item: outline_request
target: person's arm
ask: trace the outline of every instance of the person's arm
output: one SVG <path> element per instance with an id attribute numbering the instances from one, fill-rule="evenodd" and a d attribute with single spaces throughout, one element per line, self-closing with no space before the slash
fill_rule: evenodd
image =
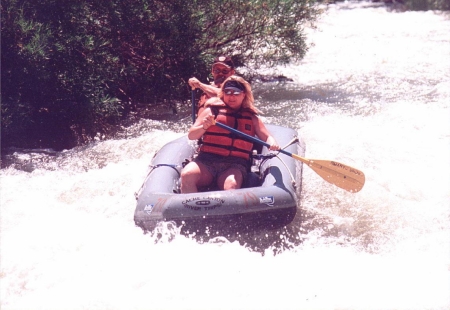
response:
<path id="1" fill-rule="evenodd" d="M 191 140 L 195 140 L 201 138 L 208 128 L 213 125 L 214 117 L 211 112 L 211 108 L 206 108 L 202 111 L 201 111 L 193 125 L 190 128 L 188 134 L 188 138 Z"/>
<path id="2" fill-rule="evenodd" d="M 193 88 L 197 88 L 201 89 L 204 93 L 206 93 L 208 97 L 217 97 L 218 94 L 220 90 L 220 88 L 216 87 L 217 86 L 205 84 L 200 82 L 197 78 L 193 77 L 194 78 L 190 78 L 188 82 L 192 89 Z"/>
<path id="3" fill-rule="evenodd" d="M 270 145 L 269 149 L 275 151 L 280 150 L 280 147 L 275 139 L 270 133 L 264 124 L 260 119 L 259 117 L 255 116 L 253 116 L 253 122 L 255 130 L 255 132 L 259 139 L 263 140 L 264 141 Z"/>

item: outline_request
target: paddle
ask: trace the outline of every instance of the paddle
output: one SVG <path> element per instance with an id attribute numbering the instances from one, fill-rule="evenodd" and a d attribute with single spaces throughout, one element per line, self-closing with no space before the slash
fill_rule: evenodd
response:
<path id="1" fill-rule="evenodd" d="M 195 88 L 192 88 L 191 93 L 191 99 L 192 113 L 191 111 L 192 115 L 192 123 L 194 123 L 196 119 L 196 111 L 195 94 Z"/>
<path id="2" fill-rule="evenodd" d="M 306 164 L 312 169 L 321 177 L 328 182 L 350 192 L 354 193 L 359 191 L 363 188 L 365 181 L 365 176 L 363 172 L 357 169 L 335 161 L 310 159 L 307 159 L 300 156 L 281 149 L 280 152 Z M 221 123 L 215 122 L 215 125 L 229 131 L 241 136 L 255 143 L 260 144 L 269 148 L 269 144 L 257 138 L 253 137 Z"/>

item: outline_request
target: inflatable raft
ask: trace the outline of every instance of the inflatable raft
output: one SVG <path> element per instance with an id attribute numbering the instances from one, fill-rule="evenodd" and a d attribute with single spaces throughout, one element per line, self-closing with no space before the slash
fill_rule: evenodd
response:
<path id="1" fill-rule="evenodd" d="M 134 217 L 135 223 L 145 231 L 152 231 L 159 222 L 174 222 L 184 230 L 190 232 L 223 231 L 244 231 L 264 229 L 276 229 L 288 224 L 294 219 L 297 209 L 298 199 L 301 189 L 302 163 L 294 158 L 275 152 L 270 152 L 267 147 L 254 144 L 253 166 L 248 176 L 246 184 L 241 189 L 225 191 L 209 188 L 197 193 L 179 194 L 180 178 L 180 172 L 184 164 L 195 156 L 197 145 L 196 141 L 189 141 L 186 135 L 163 146 L 155 155 L 151 162 L 150 170 L 141 188 L 136 194 L 137 204 Z M 305 145 L 301 139 L 297 138 L 297 133 L 292 129 L 274 125 L 265 125 L 281 147 L 288 145 L 283 149 L 303 156 L 305 152 Z"/>

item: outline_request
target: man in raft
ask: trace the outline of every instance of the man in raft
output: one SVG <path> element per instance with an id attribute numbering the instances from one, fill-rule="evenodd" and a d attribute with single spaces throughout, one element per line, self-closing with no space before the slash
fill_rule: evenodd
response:
<path id="1" fill-rule="evenodd" d="M 198 79 L 194 77 L 190 78 L 188 82 L 192 89 L 200 88 L 203 92 L 200 98 L 197 107 L 198 115 L 204 107 L 205 103 L 209 98 L 215 97 L 219 94 L 220 87 L 224 80 L 230 76 L 235 74 L 234 64 L 231 58 L 227 56 L 217 56 L 214 60 L 211 71 L 214 80 L 211 84 L 207 84 L 201 83 Z"/>

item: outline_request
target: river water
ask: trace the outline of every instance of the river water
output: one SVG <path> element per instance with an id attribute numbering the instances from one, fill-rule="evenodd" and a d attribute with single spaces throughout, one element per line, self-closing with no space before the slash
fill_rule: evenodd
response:
<path id="1" fill-rule="evenodd" d="M 182 135 L 189 126 L 189 108 L 165 120 L 143 120 L 118 138 L 63 152 L 18 152 L 14 154 L 14 164 L 1 170 L 1 242 L 0 305 L 2 309 L 416 309 L 450 309 L 450 15 L 433 12 L 389 12 L 384 6 L 367 3 L 343 3 L 329 6 L 315 29 L 307 29 L 311 49 L 302 62 L 279 68 L 280 73 L 292 78 L 294 82 L 255 84 L 255 93 L 266 122 L 296 128 L 306 143 L 306 157 L 336 160 L 365 171 L 366 183 L 361 193 L 351 194 L 325 182 L 308 168 L 304 169 L 299 215 L 290 226 L 279 231 L 228 239 L 220 236 L 204 240 L 180 234 L 172 227 L 162 227 L 159 235 L 145 234 L 134 223 L 135 194 L 145 177 L 151 157 L 162 145 Z"/>

